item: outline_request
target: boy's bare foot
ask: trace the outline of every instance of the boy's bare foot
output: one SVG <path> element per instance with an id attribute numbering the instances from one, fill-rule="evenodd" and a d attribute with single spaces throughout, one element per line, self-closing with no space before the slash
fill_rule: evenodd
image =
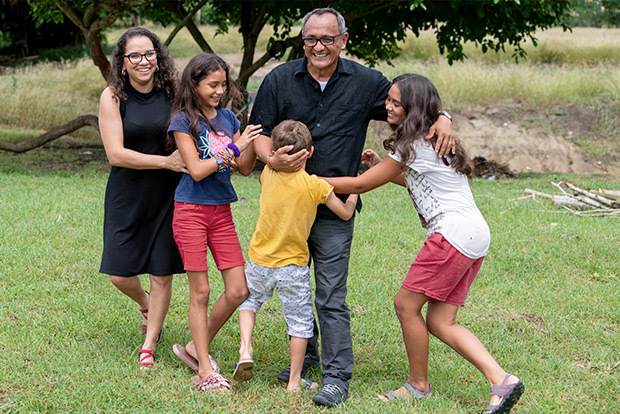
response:
<path id="1" fill-rule="evenodd" d="M 288 392 L 295 393 L 308 390 L 317 389 L 319 386 L 319 384 L 310 380 L 302 377 L 299 381 L 295 381 L 289 382 L 286 388 Z"/>

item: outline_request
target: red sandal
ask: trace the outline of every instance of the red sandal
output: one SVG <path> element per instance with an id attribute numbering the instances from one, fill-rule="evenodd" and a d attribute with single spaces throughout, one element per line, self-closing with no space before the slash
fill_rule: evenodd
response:
<path id="1" fill-rule="evenodd" d="M 142 368 L 151 368 L 155 365 L 153 362 L 144 362 L 145 359 L 150 358 L 155 358 L 155 351 L 150 350 L 146 349 L 142 349 L 138 351 L 138 359 L 139 357 L 138 365 Z"/>
<path id="2" fill-rule="evenodd" d="M 145 320 L 148 320 L 148 308 L 144 309 L 139 309 L 139 310 Z M 139 324 L 139 329 L 141 329 L 143 335 L 146 335 L 147 329 L 147 325 L 145 324 L 141 324 L 140 326 Z"/>

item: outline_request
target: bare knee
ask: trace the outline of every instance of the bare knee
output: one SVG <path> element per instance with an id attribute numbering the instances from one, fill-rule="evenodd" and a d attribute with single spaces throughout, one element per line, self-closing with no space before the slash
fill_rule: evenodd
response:
<path id="1" fill-rule="evenodd" d="M 115 286 L 118 288 L 119 288 L 125 285 L 126 283 L 126 278 L 124 277 L 122 277 L 110 275 L 109 278 L 110 282 Z"/>
<path id="2" fill-rule="evenodd" d="M 436 337 L 441 339 L 444 332 L 451 327 L 455 325 L 455 321 L 448 321 L 439 319 L 427 314 L 427 318 L 426 322 L 427 324 L 427 328 L 430 333 Z"/>
<path id="3" fill-rule="evenodd" d="M 415 315 L 419 314 L 419 309 L 416 309 L 415 306 L 402 295 L 397 294 L 394 300 L 394 308 L 398 318 L 401 320 L 404 318 L 408 318 Z"/>
<path id="4" fill-rule="evenodd" d="M 210 289 L 209 285 L 204 285 L 206 286 L 196 287 L 190 290 L 190 304 L 194 306 L 204 307 L 208 307 L 209 300 L 210 294 Z"/>
<path id="5" fill-rule="evenodd" d="M 241 286 L 236 286 L 232 288 L 227 288 L 224 293 L 228 301 L 238 305 L 240 304 L 248 297 L 249 293 L 248 287 L 244 285 L 239 285 Z"/>
<path id="6" fill-rule="evenodd" d="M 150 278 L 151 286 L 151 290 L 155 287 L 162 290 L 167 290 L 171 289 L 172 285 L 172 281 L 173 277 L 171 276 L 151 276 Z"/>
<path id="7" fill-rule="evenodd" d="M 226 301 L 231 305 L 237 306 L 243 302 L 247 298 L 249 291 L 246 282 L 243 266 L 239 266 L 221 271 L 225 282 L 225 290 L 223 294 Z"/>

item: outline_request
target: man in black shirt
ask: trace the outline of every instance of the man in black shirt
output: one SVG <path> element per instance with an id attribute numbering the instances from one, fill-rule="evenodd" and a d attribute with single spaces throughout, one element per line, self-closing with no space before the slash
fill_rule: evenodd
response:
<path id="1" fill-rule="evenodd" d="M 314 153 L 305 166 L 308 173 L 323 176 L 356 176 L 360 165 L 368 124 L 371 119 L 386 120 L 385 100 L 391 84 L 381 73 L 339 56 L 348 40 L 344 18 L 333 8 L 314 9 L 305 16 L 302 23 L 305 57 L 277 66 L 263 80 L 255 100 L 249 123 L 262 125 L 263 133 L 254 143 L 258 157 L 270 167 L 282 171 L 297 171 L 307 156 L 306 150 L 288 156 L 289 147 L 284 147 L 273 153 L 270 139 L 271 131 L 279 122 L 289 119 L 301 121 L 310 129 L 313 139 Z M 315 304 L 320 325 L 323 369 L 323 389 L 312 398 L 315 403 L 331 407 L 345 401 L 348 395 L 348 381 L 352 376 L 353 358 L 349 310 L 346 302 L 348 267 L 355 218 L 343 222 L 324 206 L 320 206 L 308 242 L 315 271 Z M 438 147 L 444 153 L 453 142 L 451 122 L 447 117 L 440 117 L 434 128 L 439 137 Z M 309 341 L 302 373 L 319 361 L 317 336 L 315 331 L 315 337 Z M 287 383 L 289 370 L 285 369 L 278 377 Z M 358 212 L 362 205 L 358 200 Z"/>

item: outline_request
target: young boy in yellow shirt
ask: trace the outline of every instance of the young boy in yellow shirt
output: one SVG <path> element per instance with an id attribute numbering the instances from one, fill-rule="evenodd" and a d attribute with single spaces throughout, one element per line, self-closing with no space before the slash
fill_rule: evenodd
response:
<path id="1" fill-rule="evenodd" d="M 315 218 L 318 204 L 324 204 L 343 220 L 349 220 L 353 216 L 358 197 L 357 193 L 350 195 L 344 204 L 334 193 L 332 185 L 314 175 L 309 175 L 303 167 L 297 172 L 281 172 L 266 166 L 261 175 L 260 213 L 249 251 L 249 261 L 245 272 L 247 284 L 250 292 L 248 298 L 239 307 L 240 334 L 241 338 L 240 359 L 236 366 L 233 378 L 239 381 L 249 380 L 253 375 L 253 352 L 251 340 L 256 318 L 256 313 L 264 302 L 271 297 L 275 287 L 281 302 L 281 307 L 287 324 L 290 337 L 291 366 L 287 390 L 291 392 L 317 388 L 318 384 L 306 379 L 301 379 L 301 372 L 307 341 L 313 334 L 313 310 L 309 271 L 309 252 L 307 241 Z M 284 146 L 293 145 L 289 155 L 304 149 L 309 151 L 308 159 L 313 151 L 311 134 L 306 126 L 299 121 L 285 120 L 273 129 L 271 137 L 274 151 Z"/>

